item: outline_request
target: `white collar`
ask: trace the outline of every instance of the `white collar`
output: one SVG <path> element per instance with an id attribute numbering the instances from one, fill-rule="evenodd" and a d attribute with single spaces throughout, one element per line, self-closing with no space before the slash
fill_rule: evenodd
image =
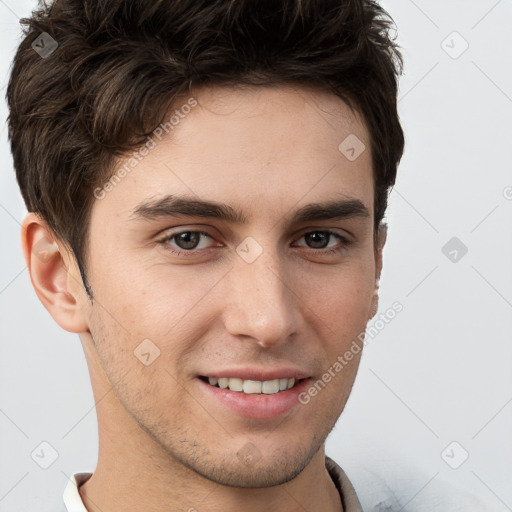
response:
<path id="1" fill-rule="evenodd" d="M 79 492 L 78 487 L 86 481 L 92 476 L 92 473 L 75 473 L 70 479 L 64 491 L 63 496 L 64 504 L 66 508 L 66 512 L 88 512 L 84 505 Z"/>

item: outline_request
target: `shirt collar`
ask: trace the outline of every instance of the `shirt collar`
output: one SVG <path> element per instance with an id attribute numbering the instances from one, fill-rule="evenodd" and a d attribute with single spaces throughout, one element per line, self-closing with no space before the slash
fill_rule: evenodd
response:
<path id="1" fill-rule="evenodd" d="M 333 460 L 326 456 L 325 458 L 326 468 L 340 495 L 343 506 L 343 512 L 364 512 L 358 498 L 354 488 L 347 476 L 340 466 L 337 465 Z"/>
<path id="2" fill-rule="evenodd" d="M 88 512 L 84 505 L 79 492 L 78 487 L 89 479 L 92 475 L 92 473 L 75 473 L 70 479 L 64 491 L 63 496 L 64 504 L 66 508 L 66 512 Z"/>

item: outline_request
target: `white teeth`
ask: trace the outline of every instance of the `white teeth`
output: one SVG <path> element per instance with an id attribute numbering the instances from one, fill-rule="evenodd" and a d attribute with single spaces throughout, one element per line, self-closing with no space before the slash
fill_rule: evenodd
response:
<path id="1" fill-rule="evenodd" d="M 264 381 L 262 385 L 262 393 L 267 394 L 274 394 L 279 392 L 279 379 L 275 379 L 275 380 L 268 381 Z"/>
<path id="2" fill-rule="evenodd" d="M 239 392 L 243 391 L 243 383 L 242 379 L 236 378 L 230 378 L 229 381 L 229 389 L 232 391 L 239 391 Z"/>
<path id="3" fill-rule="evenodd" d="M 243 383 L 243 389 L 244 393 L 251 394 L 261 393 L 262 389 L 262 382 L 260 381 L 246 380 Z"/>
<path id="4" fill-rule="evenodd" d="M 224 378 L 208 377 L 208 381 L 210 385 L 219 387 L 223 389 L 228 389 L 232 391 L 243 392 L 247 394 L 273 394 L 290 389 L 295 385 L 296 381 L 294 378 L 275 379 L 266 381 L 244 380 L 237 378 Z"/>

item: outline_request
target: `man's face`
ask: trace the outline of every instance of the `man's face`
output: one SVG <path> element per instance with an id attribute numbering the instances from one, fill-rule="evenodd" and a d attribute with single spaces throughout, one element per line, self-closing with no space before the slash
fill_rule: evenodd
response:
<path id="1" fill-rule="evenodd" d="M 156 147 L 102 199 L 96 199 L 92 212 L 88 253 L 88 276 L 95 301 L 81 304 L 104 372 L 121 404 L 163 454 L 218 483 L 243 487 L 257 487 L 280 484 L 296 476 L 319 450 L 346 404 L 359 364 L 360 352 L 304 405 L 298 399 L 348 350 L 370 319 L 378 265 L 373 240 L 373 183 L 368 132 L 359 118 L 338 98 L 330 94 L 286 87 L 233 89 L 217 87 L 197 91 L 195 107 L 178 111 L 182 114 L 171 135 L 155 141 Z M 246 220 L 214 217 L 214 209 L 196 208 L 191 215 L 173 215 L 173 199 L 215 202 Z M 297 217 L 296 211 L 308 205 L 347 201 L 342 214 Z M 351 150 L 337 148 L 349 135 L 349 147 L 354 135 L 368 147 L 354 160 Z M 211 385 L 208 378 L 225 380 L 233 390 Z M 295 387 L 277 391 L 294 377 Z M 86 332 L 81 340 L 92 343 Z"/>

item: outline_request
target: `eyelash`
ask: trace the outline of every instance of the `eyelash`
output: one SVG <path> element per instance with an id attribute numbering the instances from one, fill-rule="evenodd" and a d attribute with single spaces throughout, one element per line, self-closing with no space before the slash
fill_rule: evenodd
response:
<path id="1" fill-rule="evenodd" d="M 194 233 L 212 238 L 213 238 L 210 234 L 202 231 L 192 230 L 186 230 L 184 231 L 176 232 L 158 241 L 160 243 L 165 247 L 165 250 L 169 251 L 173 254 L 179 256 L 194 256 L 202 249 L 181 250 L 169 249 L 169 242 L 179 235 L 185 233 Z M 339 252 L 352 243 L 352 241 L 343 236 L 338 233 L 328 229 L 323 230 L 316 230 L 303 233 L 299 239 L 309 234 L 316 233 L 324 233 L 333 236 L 342 242 L 341 245 L 333 249 L 319 249 L 309 248 L 309 250 L 324 255 L 334 254 Z"/>

